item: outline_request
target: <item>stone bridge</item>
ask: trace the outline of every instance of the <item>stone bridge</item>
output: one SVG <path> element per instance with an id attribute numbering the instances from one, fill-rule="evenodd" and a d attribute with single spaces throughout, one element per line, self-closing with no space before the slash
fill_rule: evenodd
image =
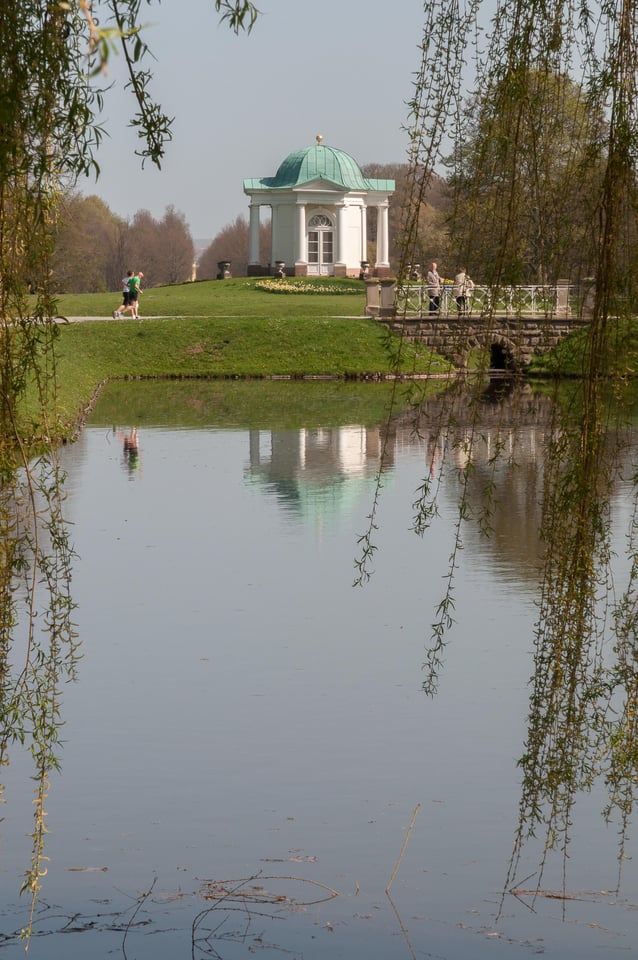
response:
<path id="1" fill-rule="evenodd" d="M 567 335 L 588 325 L 593 301 L 593 287 L 577 288 L 564 279 L 550 286 L 509 287 L 496 291 L 483 287 L 474 287 L 469 315 L 459 318 L 449 285 L 443 288 L 437 316 L 429 314 L 429 299 L 426 288 L 422 283 L 397 286 L 396 280 L 388 279 L 366 281 L 366 314 L 385 324 L 391 331 L 446 357 L 459 367 L 466 366 L 469 353 L 477 349 L 489 351 L 491 369 L 515 372 L 523 371 L 534 357 L 553 348 Z"/>
<path id="2" fill-rule="evenodd" d="M 428 349 L 445 357 L 459 367 L 466 366 L 469 353 L 473 350 L 480 349 L 489 351 L 491 369 L 518 372 L 524 371 L 535 355 L 539 355 L 553 348 L 567 335 L 588 325 L 588 321 L 577 318 L 508 318 L 500 317 L 482 318 L 465 317 L 460 319 L 454 318 L 419 319 L 409 318 L 377 318 L 393 332 L 402 336 L 408 341 L 420 343 Z"/>

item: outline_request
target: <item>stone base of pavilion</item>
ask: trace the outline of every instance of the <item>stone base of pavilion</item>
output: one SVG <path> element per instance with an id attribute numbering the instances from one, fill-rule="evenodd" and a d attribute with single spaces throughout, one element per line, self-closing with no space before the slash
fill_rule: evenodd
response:
<path id="1" fill-rule="evenodd" d="M 248 264 L 247 269 L 247 277 L 268 277 L 276 275 L 280 266 L 271 264 L 265 265 Z M 335 264 L 333 273 L 329 275 L 322 274 L 321 276 L 345 277 L 360 278 L 361 268 L 349 268 L 344 264 Z M 303 277 L 316 275 L 309 272 L 307 263 L 296 263 L 292 267 L 284 266 L 287 276 Z M 377 280 L 391 276 L 391 267 L 377 266 L 369 272 L 369 276 Z"/>

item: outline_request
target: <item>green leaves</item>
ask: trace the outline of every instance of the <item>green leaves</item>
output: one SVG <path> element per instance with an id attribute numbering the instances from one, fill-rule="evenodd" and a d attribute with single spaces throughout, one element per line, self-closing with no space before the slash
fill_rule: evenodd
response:
<path id="1" fill-rule="evenodd" d="M 79 644 L 72 620 L 74 606 L 70 589 L 73 552 L 63 512 L 63 479 L 57 467 L 52 440 L 58 430 L 48 417 L 56 408 L 57 326 L 49 319 L 58 312 L 50 294 L 52 244 L 60 195 L 77 176 L 99 171 L 95 151 L 104 134 L 99 119 L 105 93 L 95 81 L 106 75 L 110 56 L 121 45 L 137 110 L 131 122 L 140 136 L 139 156 L 159 166 L 172 135 L 171 121 L 150 93 L 153 74 L 145 65 L 150 55 L 139 20 L 141 0 L 104 0 L 102 8 L 110 19 L 102 25 L 90 0 L 3 0 L 0 18 L 0 332 L 0 688 L 0 768 L 8 763 L 8 746 L 15 743 L 31 751 L 35 797 L 31 862 L 22 888 L 31 896 L 31 915 L 23 935 L 29 939 L 37 898 L 46 872 L 45 823 L 50 773 L 59 767 L 60 687 L 74 676 Z M 252 3 L 218 1 L 215 8 L 234 31 L 251 30 L 258 13 Z M 37 410 L 26 415 L 25 393 L 37 396 Z"/>
<path id="2" fill-rule="evenodd" d="M 221 12 L 220 22 L 226 22 L 237 35 L 242 30 L 250 33 L 258 17 L 260 12 L 252 3 L 247 0 L 215 0 L 215 8 L 217 12 Z"/>

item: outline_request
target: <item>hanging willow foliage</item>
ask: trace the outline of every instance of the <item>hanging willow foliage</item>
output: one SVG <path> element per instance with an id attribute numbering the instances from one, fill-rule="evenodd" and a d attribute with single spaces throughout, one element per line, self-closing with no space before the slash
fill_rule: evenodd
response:
<path id="1" fill-rule="evenodd" d="M 140 136 L 140 156 L 159 165 L 171 135 L 171 122 L 149 95 L 150 73 L 142 68 L 148 52 L 139 28 L 141 0 L 2 0 L 0 16 L 0 767 L 7 766 L 13 746 L 27 747 L 33 757 L 35 790 L 32 858 L 23 886 L 31 895 L 31 916 L 24 935 L 29 937 L 33 912 L 46 868 L 44 851 L 46 807 L 50 774 L 59 764 L 60 705 L 62 684 L 74 676 L 79 648 L 72 620 L 71 576 L 73 553 L 63 515 L 63 480 L 56 458 L 55 444 L 63 432 L 56 418 L 56 304 L 49 290 L 51 243 L 61 191 L 79 175 L 98 171 L 95 150 L 103 136 L 99 121 L 103 94 L 95 80 L 108 70 L 108 58 L 115 45 L 122 45 L 129 75 L 129 85 L 139 109 L 132 122 Z M 249 0 L 215 0 L 214 7 L 233 30 L 251 29 L 258 12 Z"/>
<path id="2" fill-rule="evenodd" d="M 0 592 L 2 596 L 1 630 L 0 763 L 7 764 L 14 744 L 26 745 L 33 757 L 35 786 L 32 860 L 23 885 L 30 892 L 32 912 L 44 873 L 45 806 L 50 773 L 58 764 L 61 686 L 74 672 L 77 653 L 70 592 L 72 552 L 62 514 L 62 480 L 50 440 L 57 432 L 54 420 L 55 400 L 55 305 L 48 292 L 50 238 L 61 179 L 89 166 L 96 132 L 91 129 L 91 119 L 100 99 L 84 80 L 86 51 L 86 18 L 58 5 L 22 0 L 3 4 L 0 10 L 0 326 L 0 468 L 2 479 L 0 495 Z"/>
<path id="3" fill-rule="evenodd" d="M 610 565 L 610 499 L 625 438 L 622 384 L 634 375 L 633 358 L 622 351 L 638 307 L 637 262 L 638 52 L 636 38 L 638 7 L 634 0 L 597 3 L 554 0 L 500 0 L 490 21 L 480 0 L 425 0 L 421 63 L 415 76 L 408 118 L 410 196 L 404 211 L 399 285 L 407 279 L 417 246 L 420 210 L 432 173 L 444 167 L 450 189 L 449 240 L 441 255 L 450 276 L 464 264 L 493 291 L 479 319 L 488 335 L 496 321 L 491 311 L 501 286 L 520 283 L 555 283 L 561 277 L 578 284 L 589 277 L 595 293 L 584 345 L 581 377 L 567 399 L 556 383 L 552 421 L 548 426 L 540 535 L 544 548 L 527 737 L 521 761 L 522 783 L 519 823 L 506 888 L 514 882 L 523 846 L 534 835 L 544 836 L 537 875 L 538 890 L 550 851 L 559 850 L 565 882 L 573 810 L 578 794 L 600 779 L 610 787 L 608 815 L 619 810 L 621 821 L 620 863 L 634 798 L 638 724 L 636 717 L 637 608 L 635 522 L 630 537 L 632 572 L 625 585 L 614 584 Z M 435 693 L 455 612 L 454 584 L 465 522 L 473 519 L 488 534 L 494 507 L 494 479 L 503 451 L 491 453 L 492 476 L 482 471 L 482 507 L 470 500 L 481 452 L 481 406 L 464 413 L 464 430 L 455 430 L 458 414 L 453 396 L 430 430 L 444 454 L 455 459 L 442 468 L 459 472 L 458 520 L 445 591 L 437 612 L 426 656 L 424 690 Z M 437 505 L 439 472 L 430 470 L 414 503 L 414 531 L 424 537 Z M 371 576 L 377 498 L 361 541 L 358 583 Z M 414 391 L 415 420 L 428 418 Z"/>

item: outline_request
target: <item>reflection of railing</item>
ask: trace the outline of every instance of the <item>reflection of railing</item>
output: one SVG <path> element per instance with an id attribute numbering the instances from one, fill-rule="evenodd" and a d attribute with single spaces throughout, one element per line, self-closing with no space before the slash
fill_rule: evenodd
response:
<path id="1" fill-rule="evenodd" d="M 496 288 L 475 286 L 468 297 L 468 309 L 473 316 L 526 315 L 564 318 L 578 312 L 578 289 L 565 281 L 552 285 L 511 286 Z M 430 299 L 426 284 L 409 283 L 396 287 L 394 303 L 397 316 L 427 317 L 430 313 Z M 458 310 L 451 284 L 444 284 L 441 291 L 438 314 L 447 317 L 457 316 Z"/>

